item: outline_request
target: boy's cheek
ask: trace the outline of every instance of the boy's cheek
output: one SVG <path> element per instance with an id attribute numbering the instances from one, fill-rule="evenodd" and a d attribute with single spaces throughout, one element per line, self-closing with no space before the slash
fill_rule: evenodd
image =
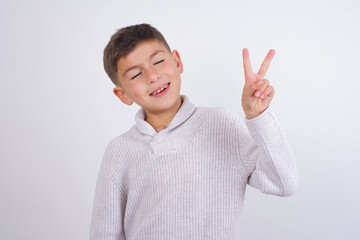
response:
<path id="1" fill-rule="evenodd" d="M 168 72 L 173 76 L 180 76 L 182 72 L 183 71 L 179 71 L 181 70 L 176 67 L 176 66 L 172 66 L 171 69 L 170 67 Z"/>
<path id="2" fill-rule="evenodd" d="M 139 84 L 133 84 L 131 87 L 130 85 L 132 94 L 135 97 L 139 97 L 145 94 L 147 94 L 146 89 L 142 88 L 144 87 L 139 86 Z"/>

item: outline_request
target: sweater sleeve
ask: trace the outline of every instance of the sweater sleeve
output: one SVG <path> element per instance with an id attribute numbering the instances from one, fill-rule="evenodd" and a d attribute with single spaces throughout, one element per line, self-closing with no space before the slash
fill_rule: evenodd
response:
<path id="1" fill-rule="evenodd" d="M 95 193 L 91 223 L 90 236 L 90 240 L 124 240 L 123 220 L 125 207 L 126 197 L 120 186 L 116 182 L 109 171 L 109 160 L 114 156 L 110 143 L 105 152 L 98 176 Z"/>
<path id="2" fill-rule="evenodd" d="M 279 124 L 271 107 L 269 107 L 260 115 L 252 120 L 245 119 L 245 123 L 248 128 L 243 129 L 242 136 L 240 140 L 241 144 L 241 157 L 242 161 L 249 173 L 248 180 L 248 184 L 266 194 L 281 196 L 289 196 L 295 193 L 299 183 L 299 179 L 297 165 L 293 154 L 287 141 L 284 133 Z"/>

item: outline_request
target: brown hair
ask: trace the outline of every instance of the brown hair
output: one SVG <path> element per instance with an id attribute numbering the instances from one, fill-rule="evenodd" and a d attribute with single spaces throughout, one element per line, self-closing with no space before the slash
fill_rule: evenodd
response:
<path id="1" fill-rule="evenodd" d="M 133 25 L 122 28 L 112 35 L 110 40 L 104 50 L 104 55 L 103 59 L 105 71 L 109 77 L 116 86 L 120 84 L 117 74 L 117 63 L 121 58 L 125 57 L 133 51 L 138 44 L 146 41 L 157 40 L 165 46 L 169 52 L 171 52 L 170 48 L 168 44 L 162 34 L 155 28 L 148 24 L 136 24 L 138 25 Z"/>

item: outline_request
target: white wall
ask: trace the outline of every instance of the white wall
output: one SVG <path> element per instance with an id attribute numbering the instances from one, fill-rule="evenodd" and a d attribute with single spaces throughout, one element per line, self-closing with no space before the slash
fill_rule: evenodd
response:
<path id="1" fill-rule="evenodd" d="M 300 169 L 301 185 L 297 194 L 289 198 L 281 198 L 264 195 L 249 187 L 247 193 L 242 220 L 243 239 L 354 239 L 360 236 L 358 229 L 360 166 L 360 110 L 359 101 L 360 79 L 360 4 L 357 0 L 289 1 L 248 0 L 244 1 L 175 1 L 161 0 L 145 1 L 87 0 L 69 1 L 21 0 L 17 1 L 3 0 L 0 5 L 0 98 L 0 195 L 0 239 L 87 239 L 89 230 L 95 184 L 102 155 L 109 140 L 129 129 L 134 124 L 133 115 L 139 108 L 124 106 L 112 93 L 113 86 L 103 70 L 102 55 L 104 47 L 115 30 L 128 25 L 147 22 L 159 29 L 168 40 L 171 47 L 179 50 L 184 64 L 182 95 L 186 93 L 196 105 L 227 107 L 244 116 L 241 107 L 241 95 L 244 82 L 241 51 L 245 47 L 249 48 L 254 70 L 258 68 L 271 47 L 277 51 L 267 75 L 275 90 L 275 97 L 272 103 L 295 154 Z"/>

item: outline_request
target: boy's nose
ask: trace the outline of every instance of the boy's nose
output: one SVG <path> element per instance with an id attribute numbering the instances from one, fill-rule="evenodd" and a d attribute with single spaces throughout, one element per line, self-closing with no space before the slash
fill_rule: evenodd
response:
<path id="1" fill-rule="evenodd" d="M 151 68 L 147 70 L 148 79 L 147 77 L 148 83 L 152 83 L 156 82 L 160 79 L 160 75 L 155 69 Z"/>

